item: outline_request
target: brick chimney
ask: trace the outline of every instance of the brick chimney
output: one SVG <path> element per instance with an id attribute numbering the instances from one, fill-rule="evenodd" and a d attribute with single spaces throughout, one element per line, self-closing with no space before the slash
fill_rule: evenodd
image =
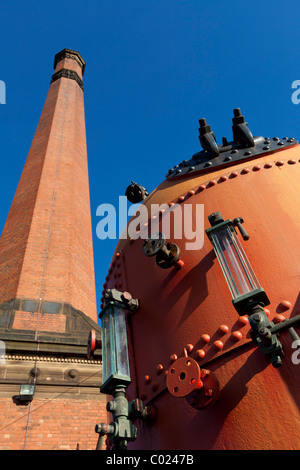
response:
<path id="1" fill-rule="evenodd" d="M 96 321 L 96 306 L 88 173 L 82 76 L 85 68 L 85 63 L 79 52 L 65 49 L 56 55 L 54 65 L 55 70 L 44 107 L 28 156 L 0 241 L 0 303 L 8 302 L 15 298 L 20 302 L 29 301 L 39 305 L 39 314 L 46 303 L 66 303 L 79 310 Z M 28 329 L 35 328 L 36 319 L 17 312 L 13 324 L 14 328 L 27 326 Z M 32 304 L 28 311 L 32 313 Z"/>
<path id="2" fill-rule="evenodd" d="M 96 449 L 97 439 L 94 429 L 96 422 L 107 422 L 106 397 L 100 394 L 99 388 L 102 382 L 101 350 L 96 351 L 94 359 L 87 359 L 87 345 L 90 328 L 96 330 L 98 339 L 101 331 L 97 323 L 94 270 L 83 92 L 83 78 L 85 63 L 78 52 L 65 49 L 55 56 L 54 70 L 49 90 L 27 159 L 0 240 L 0 354 L 0 382 L 0 450 L 45 449 L 49 450 L 70 449 Z M 21 400 L 20 389 L 21 384 L 30 384 L 35 386 L 34 394 L 29 404 Z"/>

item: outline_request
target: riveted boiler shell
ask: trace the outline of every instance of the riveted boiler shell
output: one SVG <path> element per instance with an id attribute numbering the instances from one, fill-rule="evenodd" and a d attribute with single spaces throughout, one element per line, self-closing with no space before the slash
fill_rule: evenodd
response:
<path id="1" fill-rule="evenodd" d="M 153 424 L 138 424 L 138 438 L 129 448 L 142 449 L 300 449 L 299 392 L 300 366 L 292 363 L 291 340 L 287 332 L 281 334 L 280 339 L 284 347 L 285 356 L 281 369 L 274 369 L 249 337 L 249 324 L 244 324 L 233 307 L 229 290 L 210 242 L 205 234 L 203 247 L 195 250 L 186 249 L 186 239 L 174 240 L 172 231 L 170 239 L 179 245 L 184 266 L 180 268 L 160 269 L 154 259 L 143 255 L 143 240 L 119 240 L 105 287 L 115 287 L 122 291 L 126 290 L 140 300 L 140 310 L 129 318 L 131 385 L 128 391 L 129 400 L 139 396 L 147 403 L 157 406 L 157 418 Z M 295 147 L 205 174 L 187 178 L 165 181 L 152 192 L 143 204 L 150 210 L 151 204 L 176 203 L 182 206 L 204 204 L 204 229 L 209 228 L 208 215 L 219 210 L 225 220 L 243 216 L 250 239 L 246 242 L 239 238 L 261 285 L 266 291 L 271 303 L 268 307 L 272 321 L 279 312 L 287 318 L 300 313 L 300 201 L 299 194 L 300 172 L 300 146 Z M 170 357 L 175 354 L 180 358 L 186 345 L 194 345 L 190 355 L 198 361 L 200 367 L 213 371 L 220 384 L 220 397 L 212 407 L 198 411 L 191 407 L 185 399 L 172 396 L 166 388 L 166 372 L 171 364 Z M 211 337 L 207 344 L 201 337 L 205 334 Z"/>

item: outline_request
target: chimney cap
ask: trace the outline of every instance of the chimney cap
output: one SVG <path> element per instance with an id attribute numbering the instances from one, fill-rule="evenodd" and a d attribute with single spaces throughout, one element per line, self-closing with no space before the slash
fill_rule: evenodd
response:
<path id="1" fill-rule="evenodd" d="M 82 68 L 82 75 L 84 75 L 84 74 L 86 63 L 79 52 L 69 49 L 66 48 L 61 51 L 55 55 L 54 65 L 54 69 L 56 69 L 57 63 L 65 58 L 71 58 L 77 61 Z"/>

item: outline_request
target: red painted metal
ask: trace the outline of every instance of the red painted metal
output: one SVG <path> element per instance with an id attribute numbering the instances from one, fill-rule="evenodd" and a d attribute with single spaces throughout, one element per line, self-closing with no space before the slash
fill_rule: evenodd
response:
<path id="1" fill-rule="evenodd" d="M 174 396 L 179 398 L 186 397 L 195 391 L 203 387 L 203 383 L 201 380 L 201 371 L 199 366 L 197 362 L 191 358 L 189 358 L 187 354 L 180 358 L 172 364 L 168 371 L 167 378 L 167 387 L 170 393 Z"/>
<path id="2" fill-rule="evenodd" d="M 87 357 L 88 359 L 92 359 L 96 350 L 99 349 L 101 349 L 102 345 L 102 341 L 99 339 L 98 341 L 96 338 L 96 334 L 95 330 L 90 330 L 87 347 Z"/>
<path id="3" fill-rule="evenodd" d="M 136 424 L 138 428 L 138 439 L 129 445 L 130 449 L 300 449 L 300 392 L 300 365 L 293 364 L 291 342 L 288 332 L 280 334 L 285 353 L 282 368 L 274 369 L 251 338 L 247 317 L 239 317 L 232 305 L 230 293 L 210 242 L 205 235 L 203 248 L 196 250 L 186 250 L 184 240 L 176 240 L 171 232 L 170 241 L 178 243 L 184 265 L 180 268 L 160 269 L 153 258 L 146 257 L 142 252 L 143 240 L 119 240 L 106 282 L 107 288 L 121 286 L 141 302 L 139 311 L 129 317 L 130 362 L 132 383 L 128 389 L 128 399 L 143 398 L 145 404 L 154 404 L 157 409 L 157 420 L 151 424 Z M 209 226 L 207 215 L 219 210 L 226 220 L 242 216 L 250 239 L 245 242 L 239 237 L 260 283 L 264 288 L 271 302 L 267 309 L 270 320 L 276 322 L 300 314 L 300 200 L 299 196 L 300 170 L 300 146 L 291 148 L 257 158 L 206 174 L 165 181 L 154 190 L 143 203 L 148 208 L 153 204 L 193 204 L 204 204 L 206 230 Z M 211 407 L 197 410 L 183 398 L 177 398 L 168 391 L 165 373 L 156 374 L 158 364 L 166 371 L 178 361 L 186 359 L 183 350 L 189 344 L 193 346 L 189 356 L 203 369 L 210 371 L 219 383 L 220 396 Z"/>

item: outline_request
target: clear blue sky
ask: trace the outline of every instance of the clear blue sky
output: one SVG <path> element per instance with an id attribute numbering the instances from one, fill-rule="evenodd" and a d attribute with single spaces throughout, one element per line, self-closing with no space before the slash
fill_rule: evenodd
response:
<path id="1" fill-rule="evenodd" d="M 254 135 L 300 137 L 300 105 L 294 105 L 291 100 L 293 80 L 300 80 L 300 65 L 299 56 L 300 32 L 299 22 L 300 4 L 295 0 L 283 1 L 187 0 L 90 0 L 11 1 L 2 4 L 0 20 L 1 44 L 0 80 L 5 81 L 7 89 L 7 104 L 0 106 L 1 184 L 0 232 L 5 221 L 44 103 L 53 71 L 54 55 L 64 48 L 78 49 L 87 63 L 85 77 L 85 103 L 94 243 L 97 301 L 99 310 L 102 288 L 116 241 L 100 241 L 96 236 L 96 208 L 100 203 L 116 203 L 132 179 L 142 184 L 151 192 L 163 179 L 168 169 L 201 149 L 198 140 L 198 118 L 206 117 L 220 143 L 223 135 L 231 140 L 232 109 L 240 106 Z"/>

